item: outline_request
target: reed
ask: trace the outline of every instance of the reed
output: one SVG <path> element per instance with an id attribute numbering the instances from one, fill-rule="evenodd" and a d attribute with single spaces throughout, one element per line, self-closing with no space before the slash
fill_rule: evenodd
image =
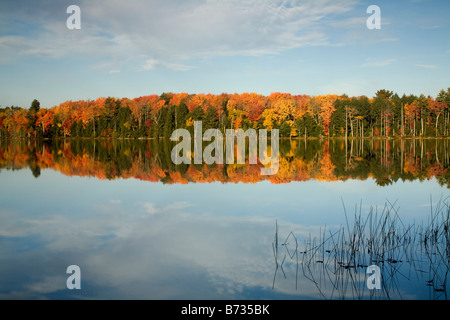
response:
<path id="1" fill-rule="evenodd" d="M 351 221 L 344 204 L 345 224 L 333 229 L 325 226 L 314 236 L 310 234 L 300 241 L 291 230 L 282 246 L 286 249 L 281 265 L 285 263 L 286 258 L 291 259 L 296 265 L 295 287 L 298 291 L 299 269 L 302 270 L 303 278 L 314 283 L 318 290 L 319 296 L 325 299 L 403 299 L 405 294 L 410 296 L 405 287 L 406 282 L 416 282 L 421 286 L 429 286 L 431 299 L 446 299 L 448 274 L 450 267 L 450 206 L 447 199 L 440 198 L 435 206 L 431 203 L 430 216 L 427 223 L 416 224 L 416 222 L 405 224 L 400 217 L 395 203 L 386 202 L 383 208 L 371 207 L 365 216 L 362 211 L 362 204 L 356 207 Z M 369 290 L 366 284 L 367 276 L 366 271 L 368 266 L 374 264 L 380 267 L 382 288 L 378 290 Z M 274 289 L 278 264 L 278 222 L 276 222 L 275 240 L 273 244 L 276 266 L 273 284 Z M 295 243 L 295 246 L 287 246 L 288 242 Z M 287 273 L 282 269 L 285 279 Z"/>

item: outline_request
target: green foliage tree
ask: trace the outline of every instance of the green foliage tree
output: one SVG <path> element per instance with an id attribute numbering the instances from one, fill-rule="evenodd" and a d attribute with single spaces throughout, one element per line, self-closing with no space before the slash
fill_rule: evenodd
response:
<path id="1" fill-rule="evenodd" d="M 117 133 L 119 137 L 131 137 L 132 135 L 133 119 L 131 110 L 127 107 L 120 107 L 117 114 L 117 119 L 118 133 Z"/>
<path id="2" fill-rule="evenodd" d="M 289 124 L 285 121 L 282 121 L 279 127 L 279 135 L 282 137 L 290 137 L 291 132 L 291 128 Z"/>
<path id="3" fill-rule="evenodd" d="M 36 124 L 37 118 L 37 114 L 40 109 L 40 102 L 36 99 L 35 98 L 32 102 L 30 107 L 29 107 L 27 115 L 29 132 L 30 133 L 31 133 L 31 131 L 36 139 L 37 133 L 37 129 L 36 131 L 37 126 Z"/>

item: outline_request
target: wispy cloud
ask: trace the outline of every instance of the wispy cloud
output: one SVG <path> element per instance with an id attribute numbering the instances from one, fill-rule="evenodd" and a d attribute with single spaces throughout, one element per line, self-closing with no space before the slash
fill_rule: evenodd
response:
<path id="1" fill-rule="evenodd" d="M 166 68 L 171 69 L 177 71 L 186 71 L 195 68 L 194 66 L 185 65 L 181 64 L 165 62 L 166 61 L 159 60 L 152 58 L 146 60 L 144 65 L 143 66 L 143 70 L 150 70 L 162 68 Z"/>
<path id="2" fill-rule="evenodd" d="M 330 24 L 334 27 L 341 28 L 350 28 L 355 29 L 357 28 L 362 29 L 366 29 L 366 24 L 367 18 L 368 16 L 361 15 L 359 16 L 351 17 L 339 20 L 332 21 Z M 391 24 L 390 20 L 386 18 L 384 18 L 380 21 L 382 22 L 382 27 L 386 26 Z"/>
<path id="3" fill-rule="evenodd" d="M 420 64 L 415 64 L 415 66 L 422 68 L 432 69 L 436 69 L 437 67 L 436 65 Z"/>
<path id="4" fill-rule="evenodd" d="M 119 62 L 133 60 L 138 62 L 143 70 L 152 70 L 158 68 L 166 68 L 181 71 L 190 70 L 195 67 L 185 61 L 213 57 L 243 55 L 255 56 L 280 53 L 286 50 L 307 46 L 315 46 L 330 45 L 328 31 L 336 17 L 349 11 L 356 5 L 357 0 L 345 0 L 338 3 L 332 0 L 296 0 L 280 1 L 250 0 L 166 1 L 154 1 L 134 0 L 126 2 L 115 0 L 100 0 L 95 2 L 82 0 L 79 4 L 82 18 L 81 30 L 68 30 L 65 25 L 66 16 L 62 14 L 52 16 L 46 15 L 47 20 L 35 22 L 40 24 L 32 36 L 0 36 L 0 48 L 3 54 L 0 62 L 4 62 L 17 56 L 41 56 L 51 58 L 58 58 L 73 54 L 95 55 Z M 20 19 L 33 21 L 32 10 L 24 12 L 15 11 Z M 4 15 L 0 16 L 6 19 L 19 19 Z M 30 2 L 30 7 L 37 6 L 34 2 Z"/>
<path id="5" fill-rule="evenodd" d="M 141 52 L 157 60 L 170 59 L 186 59 L 236 55 L 258 55 L 279 53 L 284 50 L 304 46 L 327 44 L 327 38 L 320 22 L 326 15 L 344 13 L 354 1 L 345 1 L 338 5 L 329 0 L 313 1 L 280 1 L 276 2 L 260 1 L 223 1 L 211 0 L 204 2 L 185 2 L 174 5 L 173 1 L 166 1 L 157 5 L 147 1 L 134 1 L 135 6 L 123 7 L 122 3 L 107 1 L 99 1 L 89 5 L 91 9 L 87 13 L 109 32 L 127 39 Z M 132 24 L 122 24 L 116 22 L 132 20 Z M 140 8 L 139 12 L 135 11 L 136 6 Z"/>
<path id="6" fill-rule="evenodd" d="M 159 205 L 151 202 L 147 202 L 142 205 L 147 213 L 153 215 L 153 214 L 157 214 L 171 212 L 180 212 L 187 208 L 188 208 L 194 205 L 193 204 L 185 202 L 178 202 L 167 205 Z"/>
<path id="7" fill-rule="evenodd" d="M 430 26 L 426 26 L 423 28 L 429 30 L 430 29 L 434 29 L 441 28 L 441 26 L 439 25 L 434 25 Z"/>

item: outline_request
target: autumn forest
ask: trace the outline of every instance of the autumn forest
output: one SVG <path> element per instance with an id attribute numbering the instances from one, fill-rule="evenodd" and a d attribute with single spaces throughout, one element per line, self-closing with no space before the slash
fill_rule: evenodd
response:
<path id="1" fill-rule="evenodd" d="M 52 107 L 42 107 L 36 98 L 28 107 L 13 106 L 0 109 L 0 138 L 42 138 L 46 139 L 67 138 L 150 138 L 163 137 L 168 138 L 176 128 L 185 128 L 192 131 L 194 121 L 203 121 L 203 131 L 210 128 L 227 129 L 278 129 L 281 137 L 317 138 L 334 137 L 360 138 L 365 137 L 450 137 L 450 88 L 440 90 L 435 98 L 423 95 L 406 95 L 400 96 L 388 90 L 378 90 L 373 98 L 363 96 L 355 97 L 332 95 L 309 96 L 275 92 L 267 96 L 254 93 L 230 94 L 204 94 L 168 93 L 149 95 L 131 99 L 125 98 L 102 97 L 95 100 L 68 101 Z"/>

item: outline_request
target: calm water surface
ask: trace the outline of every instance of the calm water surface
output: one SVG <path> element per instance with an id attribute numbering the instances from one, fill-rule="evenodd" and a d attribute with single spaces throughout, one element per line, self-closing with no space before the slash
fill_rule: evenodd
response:
<path id="1" fill-rule="evenodd" d="M 284 141 L 280 147 L 280 170 L 276 176 L 260 177 L 257 165 L 201 166 L 174 166 L 170 161 L 170 148 L 165 141 L 60 141 L 53 143 L 2 142 L 0 151 L 0 298 L 5 299 L 405 299 L 446 299 L 449 267 L 448 195 L 448 157 L 446 140 L 418 141 L 356 141 L 346 144 L 342 141 Z M 382 289 L 368 290 L 366 283 L 367 265 L 378 265 L 382 272 Z M 68 290 L 66 268 L 77 264 L 81 270 L 81 290 Z M 357 246 L 351 240 L 360 239 Z"/>

